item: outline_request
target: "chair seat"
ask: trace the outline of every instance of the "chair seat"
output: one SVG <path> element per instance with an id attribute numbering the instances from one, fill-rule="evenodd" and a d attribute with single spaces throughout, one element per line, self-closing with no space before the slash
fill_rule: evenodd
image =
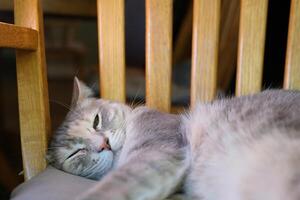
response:
<path id="1" fill-rule="evenodd" d="M 48 166 L 45 170 L 38 175 L 28 181 L 23 183 L 16 188 L 11 194 L 11 200 L 41 200 L 39 199 L 48 200 L 66 200 L 73 199 L 79 195 L 86 191 L 90 188 L 97 182 L 95 181 L 65 173 L 65 172 L 56 169 L 50 166 Z"/>

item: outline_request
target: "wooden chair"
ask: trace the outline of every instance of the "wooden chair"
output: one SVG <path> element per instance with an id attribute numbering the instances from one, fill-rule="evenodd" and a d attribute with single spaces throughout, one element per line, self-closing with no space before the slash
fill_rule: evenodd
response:
<path id="1" fill-rule="evenodd" d="M 22 150 L 25 178 L 30 179 L 46 167 L 45 154 L 50 127 L 47 84 L 44 47 L 43 28 L 43 21 L 39 0 L 15 0 L 15 25 L 0 23 L 0 47 L 17 48 L 17 72 Z M 146 0 L 146 104 L 150 107 L 169 112 L 171 105 L 172 26 L 172 0 Z M 220 17 L 220 0 L 194 0 L 193 17 L 192 60 L 191 93 L 191 107 L 198 101 L 210 101 L 215 97 L 216 91 Z M 125 78 L 124 23 L 124 0 L 113 1 L 103 0 L 97 0 L 99 43 L 99 69 L 101 92 L 101 97 L 125 102 Z M 261 90 L 263 66 L 263 60 L 268 0 L 241 0 L 237 77 L 236 84 L 236 95 L 242 95 L 254 93 Z M 291 8 L 284 80 L 284 89 L 300 89 L 300 30 L 300 0 L 292 0 Z"/>

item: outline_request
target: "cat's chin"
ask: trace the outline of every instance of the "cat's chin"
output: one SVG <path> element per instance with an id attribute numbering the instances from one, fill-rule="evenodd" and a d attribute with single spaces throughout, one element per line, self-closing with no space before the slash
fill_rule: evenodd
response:
<path id="1" fill-rule="evenodd" d="M 104 158 L 102 161 L 94 165 L 89 169 L 85 172 L 86 174 L 84 177 L 95 180 L 99 180 L 109 172 L 113 167 L 113 163 L 115 159 L 115 156 L 113 152 L 109 150 L 106 150 L 101 152 L 101 157 Z"/>
<path id="2" fill-rule="evenodd" d="M 113 166 L 114 156 L 113 152 L 109 150 L 105 150 L 98 153 L 99 152 L 94 152 L 88 155 L 81 159 L 68 160 L 64 163 L 62 167 L 63 171 L 65 171 L 69 173 L 91 179 L 98 180 L 100 179 L 105 175 L 111 170 Z"/>

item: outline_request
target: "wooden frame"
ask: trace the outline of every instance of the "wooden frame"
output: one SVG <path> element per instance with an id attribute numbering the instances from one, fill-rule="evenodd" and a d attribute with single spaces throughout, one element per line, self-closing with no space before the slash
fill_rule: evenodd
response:
<path id="1" fill-rule="evenodd" d="M 264 49 L 265 43 L 266 26 L 267 16 L 268 0 L 241 0 L 240 22 L 239 33 L 237 72 L 236 89 L 236 96 L 245 95 L 261 91 L 263 68 Z"/>
<path id="2" fill-rule="evenodd" d="M 146 0 L 146 103 L 149 107 L 158 109 L 164 111 L 170 111 L 171 105 L 171 76 L 172 54 L 172 0 Z"/>
<path id="3" fill-rule="evenodd" d="M 299 36 L 300 32 L 300 1 L 298 0 L 292 0 L 291 2 L 290 17 L 287 48 L 286 59 L 285 71 L 284 82 L 284 88 L 287 89 L 296 89 L 300 90 L 300 40 Z"/>
<path id="4" fill-rule="evenodd" d="M 217 88 L 217 74 L 218 54 L 219 38 L 219 34 L 220 12 L 221 0 L 212 0 L 208 1 L 202 0 L 195 0 L 194 3 L 193 34 L 192 45 L 192 62 L 191 85 L 191 105 L 194 106 L 198 100 L 204 102 L 212 100 L 215 97 Z"/>
<path id="5" fill-rule="evenodd" d="M 50 131 L 50 125 L 44 43 L 43 20 L 39 0 L 15 0 L 15 25 L 0 23 L 0 47 L 16 48 L 18 89 L 22 151 L 25 179 L 30 179 L 46 167 L 45 156 L 48 135 Z M 172 34 L 172 0 L 146 0 L 146 104 L 150 107 L 169 112 L 171 104 Z M 216 95 L 219 39 L 220 13 L 221 0 L 194 0 L 192 55 L 191 100 L 192 107 L 199 101 L 211 101 Z M 99 52 L 101 97 L 125 102 L 125 65 L 124 20 L 124 0 L 115 1 L 97 0 L 99 43 Z M 241 4 L 236 91 L 237 96 L 260 91 L 261 87 L 265 36 L 268 0 L 241 0 Z M 300 49 L 299 51 L 300 41 L 298 37 L 300 30 L 300 0 L 292 0 L 290 18 L 284 88 L 300 89 Z"/>
<path id="6" fill-rule="evenodd" d="M 124 18 L 124 0 L 113 1 L 101 0 L 97 0 L 98 20 L 98 29 L 99 51 L 99 71 L 100 87 L 101 97 L 108 99 L 115 100 L 122 102 L 125 102 L 125 61 Z"/>
<path id="7" fill-rule="evenodd" d="M 37 35 L 37 45 L 35 51 L 17 49 L 16 54 L 18 91 L 19 107 L 20 128 L 22 149 L 23 164 L 25 179 L 30 179 L 41 171 L 46 167 L 45 154 L 47 147 L 47 137 L 50 131 L 50 122 L 48 96 L 48 89 L 46 75 L 45 51 L 44 44 L 43 21 L 39 0 L 15 0 L 14 4 L 15 24 L 18 26 L 34 29 Z"/>
<path id="8" fill-rule="evenodd" d="M 38 32 L 35 30 L 14 25 L 0 22 L 0 46 L 3 47 L 14 48 L 32 50 L 36 50 L 38 45 Z"/>

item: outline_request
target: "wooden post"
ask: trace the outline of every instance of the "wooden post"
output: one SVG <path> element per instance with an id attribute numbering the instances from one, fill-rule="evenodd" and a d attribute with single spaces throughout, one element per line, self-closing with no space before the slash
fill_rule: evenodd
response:
<path id="1" fill-rule="evenodd" d="M 171 80 L 172 58 L 172 10 L 173 0 L 146 0 L 146 105 L 153 108 L 163 111 L 169 112 L 171 105 Z"/>
<path id="2" fill-rule="evenodd" d="M 97 0 L 98 20 L 98 29 L 99 51 L 99 58 L 100 68 L 99 73 L 101 98 L 116 100 L 121 102 L 125 102 L 126 98 L 125 87 L 125 63 L 124 22 L 124 0 Z"/>
<path id="3" fill-rule="evenodd" d="M 217 84 L 217 72 L 218 56 L 219 34 L 220 12 L 220 0 L 212 0 L 208 1 L 202 0 L 194 0 L 193 34 L 192 43 L 192 60 L 191 83 L 191 107 L 198 101 L 206 102 L 211 100 L 215 97 Z"/>
<path id="4" fill-rule="evenodd" d="M 238 55 L 237 81 L 236 84 L 236 96 L 245 95 L 261 91 L 263 68 L 264 48 L 265 44 L 265 40 L 266 26 L 267 16 L 268 0 L 241 0 L 240 23 L 239 32 Z"/>
<path id="5" fill-rule="evenodd" d="M 36 30 L 38 35 L 37 48 L 36 50 L 16 50 L 17 70 L 18 93 L 19 103 L 19 113 L 23 163 L 24 171 L 26 180 L 31 178 L 43 170 L 46 166 L 45 154 L 47 146 L 47 136 L 50 131 L 50 124 L 47 80 L 46 73 L 46 67 L 44 45 L 43 18 L 39 0 L 15 0 L 14 4 L 15 24 L 21 26 Z"/>
<path id="6" fill-rule="evenodd" d="M 291 2 L 290 17 L 289 25 L 288 40 L 287 46 L 286 61 L 285 67 L 284 86 L 285 89 L 295 89 L 300 90 L 300 36 L 300 0 L 292 0 Z"/>

